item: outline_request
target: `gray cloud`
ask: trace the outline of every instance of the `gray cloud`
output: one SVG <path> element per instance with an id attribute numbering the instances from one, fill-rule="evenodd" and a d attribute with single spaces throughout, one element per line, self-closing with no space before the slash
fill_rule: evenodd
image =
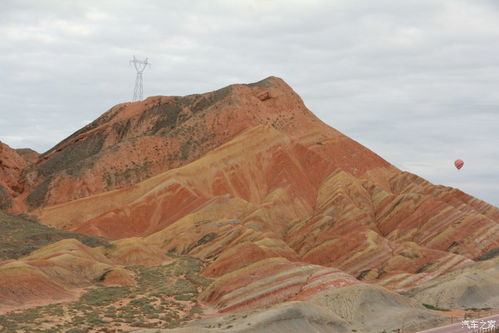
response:
<path id="1" fill-rule="evenodd" d="M 15 147 L 29 146 L 43 152 L 114 105 L 131 98 L 135 74 L 128 62 L 132 55 L 149 58 L 153 65 L 144 75 L 145 95 L 181 95 L 207 91 L 238 82 L 253 82 L 270 75 L 281 76 L 301 95 L 307 106 L 326 122 L 373 150 L 398 167 L 418 174 L 436 183 L 454 186 L 494 204 L 499 205 L 499 136 L 496 125 L 499 121 L 499 7 L 494 0 L 408 0 L 352 1 L 300 0 L 190 1 L 186 3 L 171 1 L 4 1 L 0 15 L 0 113 L 0 139 Z M 459 174 L 452 165 L 455 158 L 463 158 L 466 164 Z"/>

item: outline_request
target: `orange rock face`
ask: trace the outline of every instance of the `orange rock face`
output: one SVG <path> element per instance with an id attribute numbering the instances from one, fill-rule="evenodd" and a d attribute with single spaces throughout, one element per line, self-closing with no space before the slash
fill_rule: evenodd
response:
<path id="1" fill-rule="evenodd" d="M 142 102 L 120 104 L 43 155 L 22 177 L 31 185 L 24 191 L 27 206 L 41 221 L 54 227 L 117 239 L 115 247 L 97 261 L 111 265 L 158 265 L 168 261 L 166 252 L 196 256 L 205 262 L 203 275 L 216 280 L 203 294 L 202 300 L 222 312 L 256 308 L 289 300 L 301 300 L 328 289 L 346 287 L 366 282 L 378 284 L 394 290 L 404 290 L 458 268 L 470 265 L 477 257 L 495 251 L 499 246 L 499 212 L 497 208 L 455 189 L 434 185 L 414 175 L 399 170 L 368 149 L 323 123 L 308 110 L 296 93 L 280 79 L 272 77 L 253 84 L 230 86 L 211 93 L 181 97 L 151 97 Z M 127 275 L 115 270 L 106 278 L 111 283 L 128 283 Z"/>
<path id="2" fill-rule="evenodd" d="M 25 176 L 36 181 L 26 200 L 31 208 L 54 205 L 118 188 L 132 185 L 164 171 L 184 165 L 200 157 L 209 151 L 229 141 L 244 131 L 260 125 L 274 128 L 301 141 L 305 146 L 316 145 L 313 149 L 319 155 L 330 154 L 330 160 L 337 166 L 350 168 L 355 174 L 359 174 L 376 165 L 388 165 L 376 155 L 363 156 L 367 150 L 319 121 L 303 104 L 300 98 L 282 80 L 272 77 L 257 83 L 248 85 L 233 85 L 211 93 L 181 97 L 151 97 L 141 102 L 121 104 L 114 107 L 99 118 L 39 157 L 36 167 Z"/>
<path id="3" fill-rule="evenodd" d="M 24 184 L 20 180 L 21 172 L 27 167 L 28 163 L 25 159 L 14 150 L 4 143 L 0 142 L 0 209 L 15 211 L 20 211 L 22 206 L 16 199 L 24 190 Z"/>
<path id="4" fill-rule="evenodd" d="M 37 152 L 29 148 L 21 148 L 14 150 L 22 157 L 23 157 L 28 164 L 33 164 L 37 162 L 40 154 Z"/>
<path id="5" fill-rule="evenodd" d="M 99 278 L 112 268 L 111 262 L 96 250 L 87 247 L 76 240 L 68 239 L 53 244 L 35 251 L 28 256 L 18 260 L 0 263 L 0 312 L 11 309 L 23 307 L 27 304 L 39 305 L 59 301 L 77 299 L 78 293 L 78 288 L 89 286 L 95 280 Z"/>

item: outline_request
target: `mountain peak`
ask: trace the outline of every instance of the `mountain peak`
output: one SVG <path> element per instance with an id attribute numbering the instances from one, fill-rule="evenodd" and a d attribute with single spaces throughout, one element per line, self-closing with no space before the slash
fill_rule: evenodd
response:
<path id="1" fill-rule="evenodd" d="M 201 301 L 220 313 L 254 310 L 278 303 L 315 304 L 324 310 L 324 319 L 333 312 L 344 318 L 345 313 L 355 314 L 348 321 L 366 323 L 340 331 L 373 331 L 371 325 L 390 314 L 406 323 L 435 318 L 420 304 L 442 299 L 445 308 L 497 307 L 497 279 L 487 267 L 497 267 L 497 260 L 472 269 L 475 260 L 495 257 L 499 244 L 499 210 L 458 190 L 434 185 L 415 175 L 399 170 L 368 149 L 320 121 L 304 105 L 300 97 L 280 78 L 271 77 L 255 83 L 236 84 L 208 93 L 183 96 L 152 96 L 141 102 L 119 104 L 42 155 L 33 166 L 11 149 L 0 145 L 0 172 L 17 170 L 8 186 L 14 206 L 27 202 L 27 211 L 47 225 L 71 231 L 52 236 L 78 237 L 78 232 L 115 239 L 111 244 L 93 249 L 75 240 L 58 242 L 41 248 L 22 258 L 0 262 L 0 311 L 13 304 L 23 306 L 32 301 L 52 302 L 71 299 L 80 293 L 75 288 L 111 284 L 127 286 L 149 304 L 151 299 L 144 291 L 163 298 L 150 304 L 171 304 L 170 299 Z M 15 236 L 20 241 L 44 238 L 30 230 Z M 463 279 L 434 279 L 441 274 L 460 272 Z M 15 226 L 19 220 L 0 215 L 0 221 Z M 124 306 L 117 312 L 115 305 L 132 303 L 115 301 L 113 313 L 128 314 Z M 465 277 L 481 270 L 484 274 L 480 280 Z M 25 284 L 44 291 L 38 294 L 31 289 L 21 290 Z M 175 282 L 171 273 L 180 274 L 183 282 Z M 188 297 L 175 293 L 187 286 Z M 419 286 L 402 295 L 396 292 Z M 274 313 L 275 320 L 282 321 L 282 314 Z M 262 328 L 251 321 L 253 329 Z M 397 325 L 384 328 L 395 331 Z"/>
<path id="2" fill-rule="evenodd" d="M 299 96 L 282 79 L 272 76 L 258 82 L 249 84 L 234 84 L 212 92 L 182 96 L 153 96 L 139 102 L 118 104 L 98 118 L 41 155 L 36 165 L 26 176 L 33 188 L 26 200 L 31 209 L 44 205 L 51 205 L 134 184 L 166 170 L 186 164 L 202 156 L 207 152 L 229 141 L 243 131 L 259 125 L 269 126 L 295 138 L 301 137 L 312 144 L 338 133 L 323 123 L 308 110 Z"/>

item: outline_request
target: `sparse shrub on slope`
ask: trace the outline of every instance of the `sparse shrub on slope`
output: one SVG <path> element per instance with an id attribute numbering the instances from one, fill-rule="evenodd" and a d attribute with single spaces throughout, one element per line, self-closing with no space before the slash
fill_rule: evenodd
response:
<path id="1" fill-rule="evenodd" d="M 61 240 L 73 238 L 78 240 L 84 244 L 91 247 L 104 246 L 110 246 L 109 242 L 105 238 L 96 236 L 89 236 L 81 233 L 58 230 L 41 224 L 27 216 L 23 215 L 11 215 L 0 211 L 0 260 L 11 259 L 16 259 L 26 255 L 39 248 Z"/>

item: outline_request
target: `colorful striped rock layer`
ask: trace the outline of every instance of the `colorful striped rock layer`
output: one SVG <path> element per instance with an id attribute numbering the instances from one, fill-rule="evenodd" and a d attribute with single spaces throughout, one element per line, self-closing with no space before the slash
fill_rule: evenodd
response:
<path id="1" fill-rule="evenodd" d="M 450 274 L 485 274 L 484 278 L 463 281 L 460 295 L 472 289 L 489 291 L 499 284 L 498 272 L 487 265 L 475 265 L 480 259 L 493 260 L 499 246 L 499 209 L 453 188 L 434 185 L 417 176 L 398 169 L 368 149 L 322 122 L 307 109 L 298 95 L 282 79 L 270 77 L 257 83 L 233 85 L 210 93 L 180 97 L 150 97 L 140 102 L 119 104 L 42 155 L 29 168 L 19 160 L 19 172 L 10 172 L 4 183 L 15 181 L 24 186 L 14 195 L 8 193 L 12 206 L 36 216 L 42 223 L 56 228 L 115 239 L 109 248 L 86 249 L 75 243 L 57 243 L 57 257 L 50 257 L 50 245 L 14 262 L 0 263 L 0 304 L 22 304 L 42 300 L 53 301 L 71 299 L 77 287 L 86 286 L 106 272 L 115 270 L 124 284 L 140 283 L 132 274 L 126 274 L 128 266 L 162 266 L 181 255 L 200 259 L 200 274 L 211 282 L 198 291 L 197 301 L 204 307 L 203 316 L 210 317 L 197 328 L 208 331 L 228 314 L 246 312 L 256 318 L 289 318 L 289 312 L 311 319 L 301 304 L 320 307 L 320 327 L 341 331 L 347 329 L 368 330 L 369 324 L 385 329 L 383 318 L 394 318 L 390 328 L 412 327 L 436 325 L 442 318 L 423 307 L 421 302 L 435 304 L 442 290 L 430 283 Z M 496 293 L 487 292 L 479 298 L 491 308 L 499 308 Z M 71 250 L 78 270 L 66 270 Z M 278 304 L 276 312 L 261 312 L 269 306 Z M 449 302 L 452 307 L 458 308 L 470 302 Z M 14 279 L 34 281 L 16 286 Z M 321 319 L 331 314 L 331 326 Z M 245 322 L 241 317 L 238 326 L 242 333 Z M 37 293 L 26 289 L 28 285 L 36 286 Z M 53 276 L 53 270 L 64 272 Z"/>

